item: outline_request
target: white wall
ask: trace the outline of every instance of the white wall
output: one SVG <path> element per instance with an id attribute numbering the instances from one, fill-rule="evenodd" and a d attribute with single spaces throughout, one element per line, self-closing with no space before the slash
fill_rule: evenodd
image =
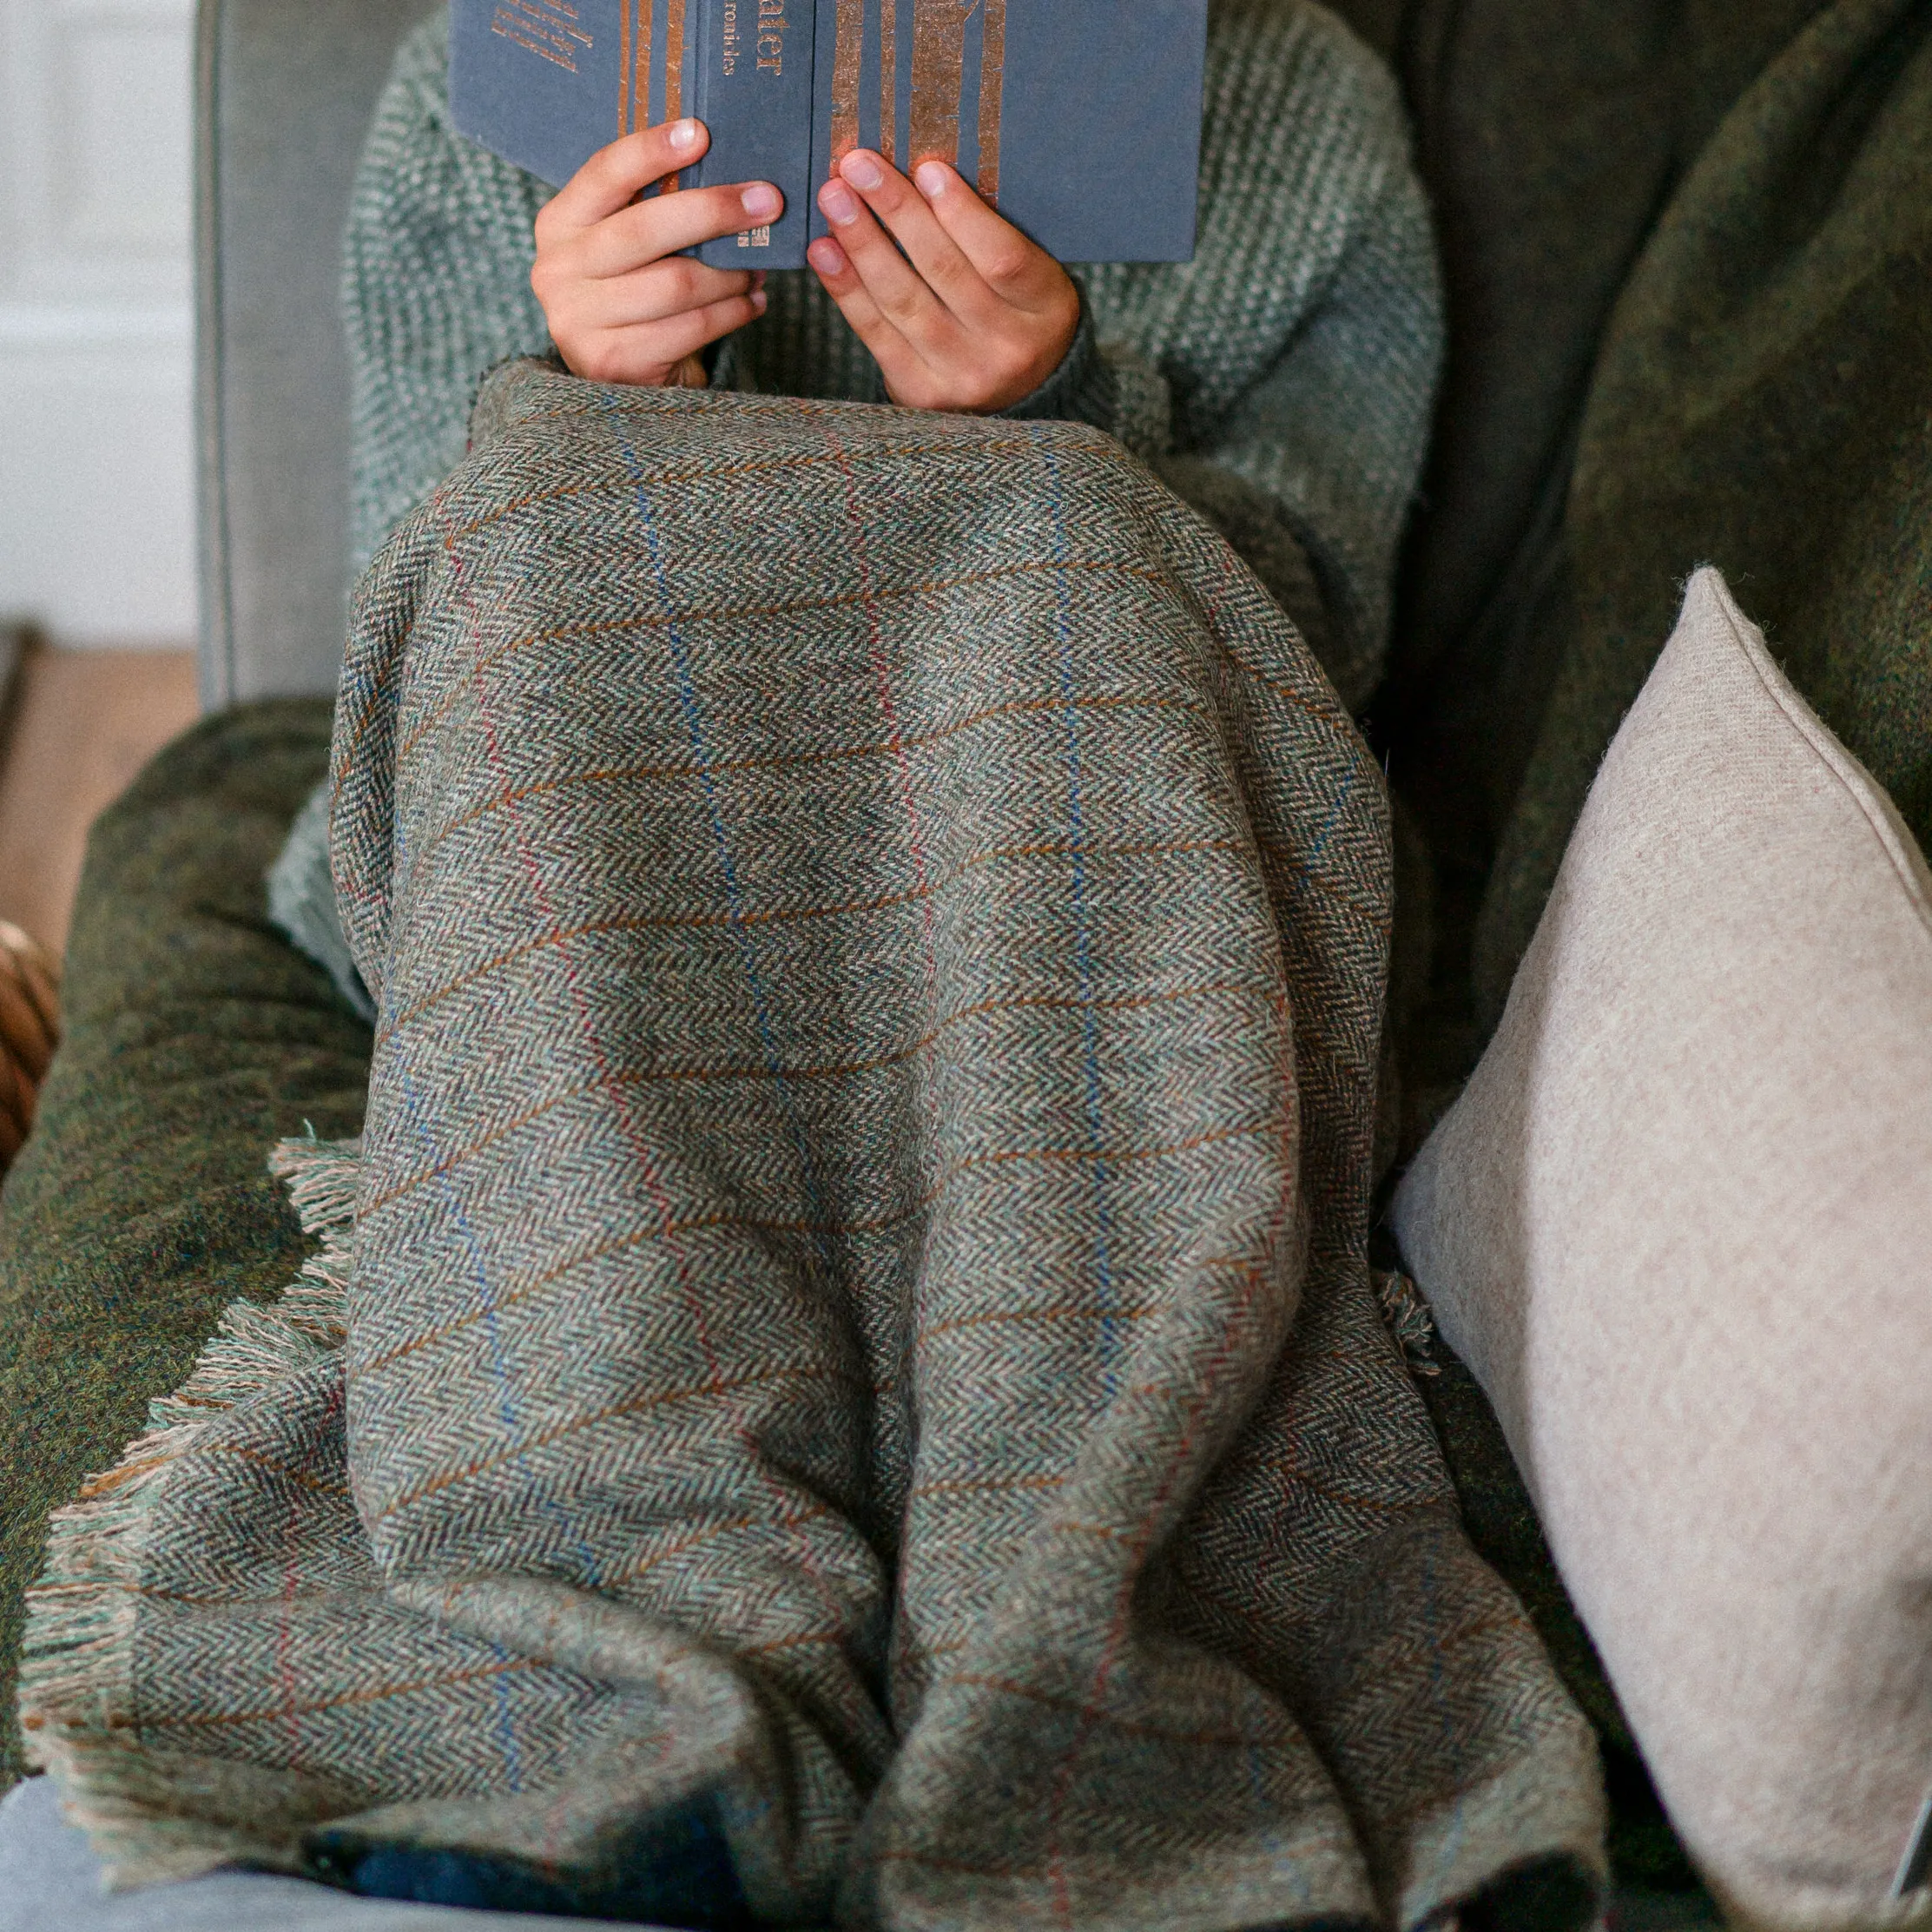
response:
<path id="1" fill-rule="evenodd" d="M 186 644 L 195 634 L 190 299 L 190 120 L 193 0 L 0 0 L 0 617 L 28 617 L 66 645 Z"/>

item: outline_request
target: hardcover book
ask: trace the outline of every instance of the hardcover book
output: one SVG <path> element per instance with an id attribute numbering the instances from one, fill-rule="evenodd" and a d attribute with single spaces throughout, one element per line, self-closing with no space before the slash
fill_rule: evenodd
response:
<path id="1" fill-rule="evenodd" d="M 690 114 L 711 130 L 708 153 L 663 188 L 770 180 L 787 199 L 780 221 L 695 250 L 716 267 L 802 267 L 808 241 L 827 231 L 814 194 L 847 150 L 871 147 L 904 169 L 933 156 L 950 162 L 1006 216 L 1062 261 L 1186 260 L 1193 254 L 1208 0 L 452 0 L 450 100 L 457 129 L 550 183 L 562 185 L 599 148 L 632 130 Z"/>

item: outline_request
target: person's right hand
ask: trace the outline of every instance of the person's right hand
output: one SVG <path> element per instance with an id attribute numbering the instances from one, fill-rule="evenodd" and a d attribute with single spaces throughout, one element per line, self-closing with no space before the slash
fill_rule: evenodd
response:
<path id="1" fill-rule="evenodd" d="M 643 188 L 698 161 L 709 145 L 708 129 L 689 118 L 627 135 L 595 154 L 537 215 L 531 285 L 568 368 L 594 381 L 649 386 L 702 386 L 707 379 L 698 352 L 764 312 L 763 274 L 712 268 L 679 252 L 702 242 L 770 223 L 783 211 L 780 190 L 765 181 L 689 190 L 639 200 Z"/>

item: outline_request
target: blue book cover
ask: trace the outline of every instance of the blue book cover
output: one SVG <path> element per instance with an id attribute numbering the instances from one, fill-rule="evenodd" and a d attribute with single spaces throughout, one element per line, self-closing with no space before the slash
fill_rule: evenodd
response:
<path id="1" fill-rule="evenodd" d="M 718 267 L 797 267 L 804 265 L 814 185 L 811 175 L 816 0 L 686 0 L 699 19 L 687 110 L 703 122 L 712 136 L 706 154 L 687 175 L 691 186 L 726 185 L 755 179 L 772 181 L 786 197 L 780 221 L 699 247 L 699 258 Z"/>
<path id="2" fill-rule="evenodd" d="M 787 214 L 769 229 L 724 239 L 697 252 L 720 266 L 798 268 L 808 238 L 826 231 L 814 194 L 845 151 L 867 145 L 905 168 L 931 156 L 952 162 L 1000 212 L 1062 261 L 1186 260 L 1193 254 L 1208 0 L 452 0 L 451 101 L 457 129 L 544 180 L 560 185 L 597 149 L 631 129 L 692 113 L 712 129 L 704 160 L 668 187 L 770 179 L 787 196 Z"/>

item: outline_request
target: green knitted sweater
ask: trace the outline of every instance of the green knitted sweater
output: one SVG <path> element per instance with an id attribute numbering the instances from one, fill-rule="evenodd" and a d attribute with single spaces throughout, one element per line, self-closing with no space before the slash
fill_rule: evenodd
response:
<path id="1" fill-rule="evenodd" d="M 1379 62 L 1332 14 L 1303 0 L 1217 0 L 1211 15 L 1198 253 L 1191 265 L 1095 266 L 1081 271 L 1089 318 L 1061 370 L 1012 414 L 1079 418 L 1118 436 L 1222 530 L 1303 629 L 1345 702 L 1359 708 L 1380 675 L 1397 544 L 1420 468 L 1441 353 L 1441 308 L 1431 234 L 1395 83 Z M 454 133 L 447 118 L 447 19 L 439 14 L 405 42 L 374 121 L 349 215 L 343 293 L 354 389 L 353 567 L 359 575 L 389 531 L 462 458 L 471 399 L 484 373 L 507 356 L 553 353 L 543 314 L 530 290 L 533 219 L 551 190 Z M 845 399 L 880 400 L 875 366 L 811 274 L 774 275 L 768 313 L 725 346 L 713 379 L 722 386 Z"/>

